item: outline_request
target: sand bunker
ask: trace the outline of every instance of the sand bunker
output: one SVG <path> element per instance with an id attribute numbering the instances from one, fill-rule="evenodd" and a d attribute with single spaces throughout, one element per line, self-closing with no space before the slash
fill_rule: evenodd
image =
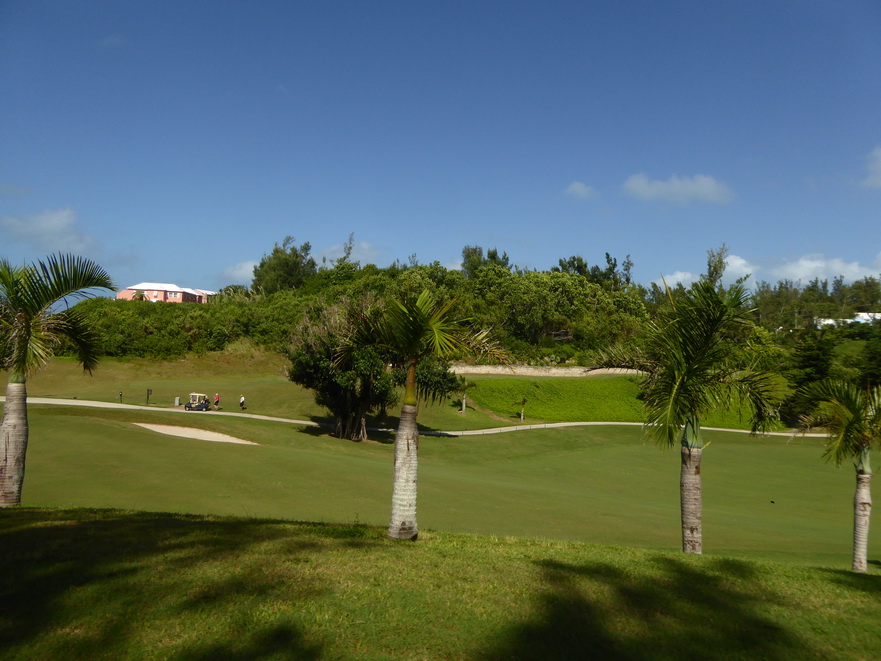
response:
<path id="1" fill-rule="evenodd" d="M 170 425 L 143 423 L 131 423 L 152 431 L 168 435 L 206 441 L 253 445 L 259 445 L 259 444 L 220 433 L 213 432 L 200 429 Z"/>

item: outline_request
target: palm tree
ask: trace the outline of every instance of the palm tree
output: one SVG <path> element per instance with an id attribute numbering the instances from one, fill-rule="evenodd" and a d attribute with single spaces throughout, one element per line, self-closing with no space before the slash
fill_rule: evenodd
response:
<path id="1" fill-rule="evenodd" d="M 489 337 L 489 330 L 474 330 L 467 319 L 454 317 L 452 311 L 456 299 L 440 302 L 426 289 L 418 297 L 400 301 L 393 301 L 379 320 L 363 319 L 355 336 L 341 348 L 340 359 L 359 346 L 372 345 L 383 347 L 399 358 L 406 370 L 402 408 L 395 440 L 392 508 L 388 536 L 393 539 L 416 540 L 418 535 L 416 515 L 418 445 L 416 368 L 420 360 L 431 354 L 442 358 L 463 353 L 482 353 L 505 362 L 507 356 Z"/>
<path id="2" fill-rule="evenodd" d="M 870 462 L 870 453 L 872 446 L 881 444 L 881 385 L 863 389 L 853 384 L 835 380 L 824 380 L 804 386 L 798 394 L 810 410 L 800 418 L 800 428 L 803 432 L 813 427 L 824 427 L 829 435 L 824 456 L 839 465 L 846 459 L 855 459 L 856 487 L 854 503 L 853 557 L 852 570 L 866 573 L 869 524 L 872 502 L 870 488 L 872 473 Z"/>
<path id="3" fill-rule="evenodd" d="M 458 384 L 457 388 L 461 395 L 461 408 L 460 412 L 464 414 L 466 411 L 466 407 L 467 391 L 476 387 L 479 385 L 474 381 L 468 380 L 465 376 L 459 375 L 457 381 Z"/>
<path id="4" fill-rule="evenodd" d="M 65 339 L 73 345 L 77 359 L 89 373 L 97 364 L 95 336 L 82 315 L 74 308 L 65 307 L 66 301 L 87 296 L 92 288 L 115 289 L 108 274 L 94 262 L 80 257 L 58 254 L 26 267 L 14 267 L 5 258 L 0 260 L 0 365 L 9 371 L 6 399 L 0 430 L 0 507 L 20 505 L 28 436 L 26 379 L 34 372 L 46 364 Z"/>
<path id="5" fill-rule="evenodd" d="M 668 289 L 670 304 L 657 318 L 648 324 L 643 343 L 638 349 L 613 349 L 600 358 L 597 367 L 625 367 L 640 370 L 644 376 L 641 386 L 647 433 L 661 446 L 672 447 L 678 440 L 681 446 L 680 500 L 683 552 L 702 553 L 702 521 L 701 464 L 703 445 L 700 419 L 712 411 L 728 408 L 735 401 L 751 410 L 751 429 L 753 433 L 767 429 L 776 417 L 776 390 L 772 372 L 751 366 L 749 347 L 744 338 L 750 326 L 745 307 L 747 293 L 740 283 L 724 290 L 718 286 L 715 279 L 704 278 L 674 298 Z"/>

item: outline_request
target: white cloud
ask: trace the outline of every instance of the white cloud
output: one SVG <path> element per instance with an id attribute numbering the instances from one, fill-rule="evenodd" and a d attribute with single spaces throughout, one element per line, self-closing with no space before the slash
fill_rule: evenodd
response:
<path id="1" fill-rule="evenodd" d="M 722 280 L 724 284 L 732 284 L 738 279 L 745 276 L 750 276 L 745 285 L 748 289 L 755 284 L 755 275 L 762 268 L 737 255 L 728 255 L 725 261 L 726 268 Z M 663 288 L 664 279 L 670 287 L 681 282 L 685 287 L 699 279 L 700 275 L 687 271 L 677 271 L 653 281 Z"/>
<path id="2" fill-rule="evenodd" d="M 665 281 L 667 286 L 674 287 L 677 283 L 681 283 L 685 286 L 687 286 L 698 279 L 700 275 L 689 272 L 677 271 L 671 274 L 666 274 L 654 282 L 663 289 Z"/>
<path id="3" fill-rule="evenodd" d="M 860 182 L 863 186 L 877 189 L 881 189 L 881 146 L 874 149 L 867 157 L 867 177 Z"/>
<path id="4" fill-rule="evenodd" d="M 597 196 L 597 191 L 590 186 L 578 181 L 574 181 L 565 189 L 564 193 L 568 196 L 581 199 L 586 199 Z"/>
<path id="5" fill-rule="evenodd" d="M 749 275 L 754 276 L 761 268 L 751 263 L 747 260 L 736 255 L 729 255 L 725 261 L 726 266 L 725 279 L 730 279 L 734 280 Z"/>
<path id="6" fill-rule="evenodd" d="M 828 258 L 821 254 L 809 254 L 801 257 L 794 261 L 789 261 L 769 269 L 770 274 L 777 280 L 786 279 L 805 283 L 815 278 L 824 279 L 830 279 L 841 276 L 849 282 L 869 276 L 877 277 L 881 264 L 881 253 L 876 257 L 874 266 L 870 267 L 863 266 L 856 262 L 847 262 L 838 258 Z"/>
<path id="7" fill-rule="evenodd" d="M 842 275 L 846 282 L 852 282 L 869 276 L 878 278 L 881 271 L 881 253 L 877 254 L 871 265 L 865 266 L 857 262 L 850 262 L 837 258 L 828 258 L 821 254 L 813 254 L 805 255 L 793 260 L 779 261 L 775 264 L 762 266 L 736 255 L 729 255 L 726 259 L 726 269 L 722 280 L 724 285 L 730 285 L 740 278 L 749 275 L 749 279 L 743 284 L 749 289 L 753 289 L 758 281 L 764 280 L 774 284 L 781 280 L 790 280 L 803 285 L 816 278 L 829 281 Z M 686 287 L 698 279 L 700 275 L 685 271 L 677 271 L 657 279 L 653 282 L 663 288 L 665 279 L 667 284 L 672 287 L 681 282 Z M 766 275 L 759 276 L 760 271 Z"/>
<path id="8" fill-rule="evenodd" d="M 698 174 L 691 177 L 687 176 L 672 175 L 667 181 L 651 180 L 645 173 L 639 173 L 631 176 L 625 181 L 622 187 L 624 192 L 636 198 L 648 201 L 658 200 L 678 204 L 687 204 L 693 201 L 713 203 L 727 203 L 733 198 L 733 193 L 728 186 L 712 177 L 707 175 Z"/>
<path id="9" fill-rule="evenodd" d="M 47 252 L 61 251 L 70 253 L 85 254 L 93 251 L 95 240 L 76 226 L 76 213 L 70 208 L 55 210 L 48 210 L 34 216 L 0 216 L 0 233 L 5 235 L 12 241 L 23 243 Z"/>
<path id="10" fill-rule="evenodd" d="M 256 261 L 243 261 L 227 268 L 222 273 L 223 279 L 229 284 L 240 284 L 249 286 L 253 279 L 253 273 L 254 267 L 259 263 Z"/>

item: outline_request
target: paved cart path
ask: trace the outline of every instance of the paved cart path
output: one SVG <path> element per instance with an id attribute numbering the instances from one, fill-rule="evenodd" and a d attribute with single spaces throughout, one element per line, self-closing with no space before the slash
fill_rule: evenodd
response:
<path id="1" fill-rule="evenodd" d="M 105 408 L 124 410 L 140 410 L 184 414 L 188 416 L 223 416 L 247 418 L 295 425 L 317 427 L 333 427 L 328 423 L 318 423 L 313 421 L 285 418 L 240 412 L 210 411 L 201 412 L 184 410 L 183 407 L 169 408 L 95 401 L 89 400 L 28 397 L 28 404 L 35 404 Z M 638 422 L 613 422 L 586 421 L 582 422 L 562 422 L 519 425 L 473 430 L 443 431 L 420 431 L 421 436 L 442 436 L 451 437 L 485 435 L 527 430 L 587 426 L 643 426 Z M 749 434 L 748 430 L 711 427 L 701 427 L 705 431 L 720 431 Z M 768 432 L 763 435 L 771 436 L 794 436 L 795 432 L 791 431 Z M 821 433 L 808 433 L 803 436 L 814 437 L 826 437 Z M 374 428 L 370 431 L 381 431 L 394 432 L 394 429 L 378 429 Z M 0 401 L 5 402 L 5 397 L 0 396 Z"/>

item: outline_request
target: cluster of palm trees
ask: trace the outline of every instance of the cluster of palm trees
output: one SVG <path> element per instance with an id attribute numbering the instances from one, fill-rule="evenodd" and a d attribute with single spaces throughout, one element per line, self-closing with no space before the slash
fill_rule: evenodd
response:
<path id="1" fill-rule="evenodd" d="M 776 419 L 779 398 L 773 372 L 759 366 L 750 352 L 747 293 L 740 283 L 724 289 L 717 278 L 705 277 L 677 296 L 669 294 L 669 305 L 649 324 L 642 343 L 636 346 L 611 350 L 602 357 L 597 366 L 635 368 L 643 374 L 641 389 L 647 432 L 660 445 L 670 447 L 679 442 L 681 449 L 680 494 L 682 550 L 688 553 L 702 553 L 701 461 L 702 455 L 701 418 L 714 411 L 729 408 L 734 401 L 750 412 L 752 434 L 767 430 Z M 855 498 L 853 571 L 866 572 L 869 516 L 871 507 L 869 454 L 872 447 L 881 444 L 881 386 L 862 390 L 858 386 L 838 381 L 821 381 L 806 387 L 799 394 L 809 412 L 801 419 L 801 431 L 823 426 L 829 435 L 825 457 L 839 464 L 854 458 L 857 472 L 857 490 Z"/>
<path id="2" fill-rule="evenodd" d="M 669 299 L 669 305 L 650 323 L 640 344 L 605 352 L 596 367 L 626 367 L 640 370 L 647 433 L 661 446 L 680 445 L 681 467 L 680 479 L 682 548 L 687 553 L 702 553 L 701 470 L 702 451 L 701 418 L 736 401 L 749 411 L 753 434 L 768 429 L 775 419 L 779 399 L 773 373 L 757 365 L 750 350 L 747 293 L 741 284 L 723 288 L 716 274 L 705 277 Z M 96 288 L 114 289 L 108 273 L 89 260 L 69 255 L 55 255 L 28 267 L 16 267 L 0 259 L 0 358 L 9 375 L 0 439 L 0 507 L 20 504 L 28 435 L 26 399 L 26 378 L 45 364 L 63 342 L 71 342 L 84 369 L 90 371 L 97 363 L 94 335 L 68 301 L 86 296 Z M 339 351 L 339 359 L 364 346 L 382 346 L 398 356 L 407 373 L 399 425 L 395 439 L 392 510 L 388 534 L 391 539 L 416 540 L 418 533 L 416 514 L 418 446 L 416 366 L 426 356 L 448 357 L 477 352 L 506 363 L 508 355 L 497 346 L 487 330 L 475 329 L 468 320 L 454 315 L 454 300 L 438 300 L 427 290 L 415 297 L 390 303 L 383 316 L 365 321 Z M 881 386 L 863 390 L 846 383 L 826 381 L 807 386 L 801 394 L 810 411 L 802 420 L 802 429 L 824 426 L 830 436 L 825 456 L 838 463 L 854 458 L 857 472 L 853 569 L 866 572 L 868 523 L 871 505 L 869 453 L 881 440 Z M 464 412 L 465 392 L 472 384 L 461 381 Z"/>

